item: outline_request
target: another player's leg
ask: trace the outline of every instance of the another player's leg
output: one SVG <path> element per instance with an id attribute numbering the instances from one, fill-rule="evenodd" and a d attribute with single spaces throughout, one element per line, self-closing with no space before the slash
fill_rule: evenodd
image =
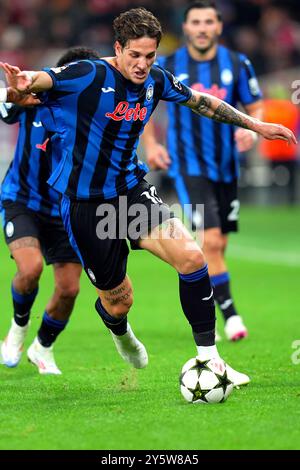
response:
<path id="1" fill-rule="evenodd" d="M 215 342 L 215 312 L 213 291 L 208 273 L 207 265 L 202 252 L 187 230 L 178 219 L 171 219 L 153 230 L 150 237 L 140 241 L 140 246 L 154 254 L 174 267 L 179 275 L 179 280 L 180 298 L 183 311 L 191 326 L 199 358 L 203 361 L 213 359 L 217 361 L 221 361 Z M 242 374 L 228 367 L 228 376 L 233 382 L 235 386 L 246 384 L 251 380 L 246 374 Z"/>
<path id="2" fill-rule="evenodd" d="M 222 233 L 220 227 L 205 229 L 204 236 L 204 251 L 209 267 L 209 272 L 214 289 L 214 293 L 215 299 L 222 313 L 225 323 L 224 331 L 227 338 L 232 341 L 235 341 L 246 337 L 248 333 L 241 317 L 237 312 L 231 293 L 230 282 L 230 278 L 225 259 L 225 252 L 227 245 L 227 236 Z"/>
<path id="3" fill-rule="evenodd" d="M 1 351 L 2 361 L 6 366 L 11 367 L 17 366 L 21 358 L 23 346 L 28 329 L 31 309 L 37 294 L 39 280 L 43 267 L 43 261 L 38 239 L 31 237 L 23 237 L 9 243 L 9 249 L 16 263 L 17 268 L 17 272 L 12 282 L 12 289 L 11 287 L 13 306 L 14 311 L 11 328 L 1 346 Z"/>
<path id="4" fill-rule="evenodd" d="M 28 359 L 36 366 L 41 374 L 51 374 L 58 375 L 62 373 L 57 366 L 54 358 L 53 347 L 55 341 L 65 328 L 73 309 L 75 301 L 79 291 L 79 280 L 82 269 L 80 264 L 76 263 L 55 263 L 53 266 L 54 270 L 55 286 L 54 292 L 49 302 L 46 307 L 41 324 L 36 337 L 27 352 Z"/>
<path id="5" fill-rule="evenodd" d="M 63 196 L 61 203 L 61 211 L 64 223 L 72 246 L 78 255 L 87 275 L 97 290 L 98 297 L 95 308 L 107 328 L 111 331 L 112 337 L 121 356 L 134 367 L 141 368 L 146 366 L 148 362 L 148 357 L 144 346 L 135 337 L 127 321 L 127 316 L 133 301 L 132 287 L 129 279 L 126 275 L 127 258 L 129 251 L 125 239 L 117 239 L 116 236 L 108 237 L 106 233 L 100 233 L 101 219 L 99 215 L 99 202 L 90 201 L 88 205 L 77 201 L 71 201 Z M 107 211 L 104 216 L 105 222 L 104 227 L 107 227 Z M 111 224 L 114 224 L 116 219 L 112 218 Z M 111 208 L 115 209 L 112 201 Z"/>
<path id="6" fill-rule="evenodd" d="M 97 289 L 99 296 L 96 302 L 95 306 L 98 313 L 105 325 L 110 331 L 117 350 L 123 359 L 132 365 L 136 368 L 144 368 L 148 363 L 148 357 L 147 352 L 144 346 L 135 336 L 127 320 L 127 315 L 133 303 L 133 292 L 131 282 L 127 275 L 122 283 L 112 289 L 106 290 L 101 290 Z"/>

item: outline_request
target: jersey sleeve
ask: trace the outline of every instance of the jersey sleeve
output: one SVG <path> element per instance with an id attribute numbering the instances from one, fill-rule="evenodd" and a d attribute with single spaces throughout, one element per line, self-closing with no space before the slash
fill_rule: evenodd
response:
<path id="1" fill-rule="evenodd" d="M 254 69 L 249 59 L 245 55 L 240 54 L 240 71 L 238 79 L 238 100 L 244 105 L 252 104 L 262 98 L 262 93 L 260 89 L 258 81 L 256 77 Z"/>
<path id="2" fill-rule="evenodd" d="M 66 65 L 61 67 L 51 68 L 45 68 L 44 71 L 48 73 L 51 77 L 53 82 L 53 86 L 52 90 L 56 91 L 73 93 L 77 93 L 83 91 L 91 83 L 95 76 L 96 70 L 95 64 L 93 62 L 86 60 L 75 62 Z"/>
<path id="3" fill-rule="evenodd" d="M 18 106 L 11 103 L 0 103 L 0 116 L 1 120 L 7 124 L 14 124 L 18 122 L 19 122 L 21 113 L 22 113 L 22 108 Z"/>
<path id="4" fill-rule="evenodd" d="M 168 71 L 160 67 L 159 67 L 164 76 L 164 86 L 161 98 L 162 100 L 171 102 L 184 103 L 190 99 L 192 95 L 192 90 L 181 82 L 172 74 Z"/>

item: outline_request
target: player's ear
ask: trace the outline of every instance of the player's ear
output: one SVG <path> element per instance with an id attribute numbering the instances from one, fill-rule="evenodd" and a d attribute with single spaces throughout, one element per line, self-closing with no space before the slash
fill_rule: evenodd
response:
<path id="1" fill-rule="evenodd" d="M 114 49 L 115 49 L 116 56 L 118 56 L 122 53 L 122 49 L 123 49 L 119 41 L 116 41 L 114 45 Z"/>
<path id="2" fill-rule="evenodd" d="M 220 21 L 218 23 L 218 34 L 220 37 L 223 31 L 223 23 L 224 22 Z"/>

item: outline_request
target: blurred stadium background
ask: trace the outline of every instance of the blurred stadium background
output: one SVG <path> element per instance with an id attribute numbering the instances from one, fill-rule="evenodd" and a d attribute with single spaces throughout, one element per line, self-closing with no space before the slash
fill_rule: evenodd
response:
<path id="1" fill-rule="evenodd" d="M 68 47 L 80 44 L 96 48 L 104 56 L 113 54 L 112 21 L 117 14 L 131 7 L 144 6 L 154 12 L 163 23 L 164 37 L 159 50 L 163 54 L 170 53 L 182 43 L 181 23 L 184 8 L 188 2 L 184 0 L 170 0 L 166 2 L 151 0 L 2 0 L 0 4 L 1 8 L 0 27 L 0 59 L 27 69 L 39 69 L 44 66 L 53 66 L 62 52 Z M 225 25 L 223 40 L 225 44 L 246 54 L 253 63 L 266 99 L 266 119 L 279 121 L 293 129 L 299 136 L 300 122 L 299 107 L 291 102 L 292 95 L 296 90 L 291 87 L 300 75 L 300 12 L 297 0 L 274 1 L 270 0 L 219 0 L 218 4 L 222 11 Z M 255 204 L 292 204 L 300 202 L 300 173 L 298 164 L 299 148 L 289 148 L 284 144 L 277 143 L 260 143 L 252 153 L 241 155 L 240 199 L 244 202 Z M 17 129 L 0 124 L 0 182 L 13 155 Z M 164 129 L 164 106 L 159 111 L 159 129 Z M 162 175 L 153 175 L 155 182 L 159 185 Z M 164 178 L 163 187 L 168 189 L 168 181 Z"/>

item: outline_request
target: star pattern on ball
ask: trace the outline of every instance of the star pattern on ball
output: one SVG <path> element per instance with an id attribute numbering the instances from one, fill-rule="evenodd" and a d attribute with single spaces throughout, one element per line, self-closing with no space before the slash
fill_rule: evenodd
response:
<path id="1" fill-rule="evenodd" d="M 217 388 L 221 387 L 223 389 L 223 393 L 225 394 L 228 386 L 233 384 L 233 382 L 232 381 L 228 379 L 227 372 L 226 368 L 225 371 L 223 375 L 216 373 L 215 374 L 219 381 L 219 384 L 215 387 L 213 388 Z"/>
<path id="2" fill-rule="evenodd" d="M 192 402 L 194 402 L 200 400 L 207 402 L 205 395 L 207 392 L 207 390 L 202 390 L 199 383 L 198 381 L 194 389 L 190 388 L 187 389 L 193 394 Z"/>
<path id="3" fill-rule="evenodd" d="M 211 360 L 201 361 L 196 358 L 196 362 L 195 365 L 189 370 L 197 370 L 198 372 L 198 376 L 200 376 L 200 375 L 203 369 L 204 370 L 211 371 L 211 370 L 207 365 L 210 361 Z"/>

